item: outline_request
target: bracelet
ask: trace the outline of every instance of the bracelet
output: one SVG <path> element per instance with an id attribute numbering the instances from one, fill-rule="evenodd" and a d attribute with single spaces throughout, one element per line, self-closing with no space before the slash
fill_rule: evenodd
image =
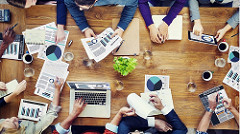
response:
<path id="1" fill-rule="evenodd" d="M 211 113 L 213 113 L 215 111 L 213 110 L 212 109 L 208 107 L 206 110 L 207 111 Z"/>

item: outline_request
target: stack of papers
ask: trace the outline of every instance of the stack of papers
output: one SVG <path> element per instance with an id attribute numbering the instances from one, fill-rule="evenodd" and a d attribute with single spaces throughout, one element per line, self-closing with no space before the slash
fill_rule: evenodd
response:
<path id="1" fill-rule="evenodd" d="M 120 46 L 122 42 L 122 38 L 121 37 L 117 35 L 112 38 L 111 37 L 111 36 L 114 32 L 112 28 L 107 28 L 100 34 L 95 39 L 94 37 L 81 39 L 82 43 L 89 58 L 89 59 L 93 59 L 97 62 L 101 61 L 103 59 L 110 53 L 115 49 Z"/>
<path id="2" fill-rule="evenodd" d="M 27 47 L 30 54 L 33 54 L 38 53 L 38 58 L 45 60 L 49 60 L 47 56 L 46 55 L 46 50 L 49 46 L 54 45 L 57 45 L 61 50 L 61 54 L 56 61 L 60 61 L 62 58 L 66 44 L 68 38 L 69 32 L 70 31 L 64 31 L 65 33 L 65 39 L 57 44 L 56 44 L 55 39 L 56 34 L 57 30 L 55 22 L 53 22 L 39 27 L 37 27 L 31 30 L 44 30 L 45 32 L 45 41 L 44 45 L 39 45 L 35 43 L 31 43 L 27 44 Z M 24 31 L 23 34 L 26 38 L 26 31 Z"/>
<path id="3" fill-rule="evenodd" d="M 54 82 L 56 81 L 56 77 L 65 79 L 64 80 L 64 81 L 66 80 L 69 73 L 68 68 L 69 64 L 68 64 L 64 62 L 59 62 L 45 61 L 39 76 L 37 81 L 36 86 L 35 84 L 36 89 L 34 93 L 35 94 L 47 99 L 52 100 L 54 95 L 55 87 Z M 62 85 L 61 89 L 61 91 L 63 87 Z"/>

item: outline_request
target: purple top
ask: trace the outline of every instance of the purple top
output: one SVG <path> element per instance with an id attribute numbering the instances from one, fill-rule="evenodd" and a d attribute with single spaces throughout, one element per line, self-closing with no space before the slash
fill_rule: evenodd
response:
<path id="1" fill-rule="evenodd" d="M 163 21 L 168 25 L 170 25 L 175 18 L 182 9 L 184 7 L 185 3 L 188 0 L 176 0 L 168 13 L 166 17 L 163 18 Z M 150 8 L 148 4 L 148 1 L 150 0 L 139 0 L 139 9 L 145 21 L 147 27 L 152 24 L 153 24 L 153 22 L 151 14 Z M 154 4 L 154 3 L 159 1 L 160 2 L 159 0 L 151 0 L 151 3 Z"/>

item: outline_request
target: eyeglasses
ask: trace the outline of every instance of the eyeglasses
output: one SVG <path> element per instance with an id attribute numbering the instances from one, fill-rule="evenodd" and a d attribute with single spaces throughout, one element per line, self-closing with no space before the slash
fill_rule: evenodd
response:
<path id="1" fill-rule="evenodd" d="M 78 5 L 81 11 L 82 10 L 88 10 L 94 6 L 94 4 L 98 1 L 96 0 L 95 0 L 93 4 L 89 5 Z"/>

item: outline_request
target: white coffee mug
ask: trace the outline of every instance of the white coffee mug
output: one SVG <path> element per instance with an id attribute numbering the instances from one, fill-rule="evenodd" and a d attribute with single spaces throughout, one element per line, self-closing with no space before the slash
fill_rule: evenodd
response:
<path id="1" fill-rule="evenodd" d="M 31 54 L 27 53 L 25 54 L 24 54 L 22 58 L 24 63 L 27 64 L 28 64 L 32 63 L 33 59 L 33 56 Z"/>
<path id="2" fill-rule="evenodd" d="M 220 42 L 218 45 L 218 50 L 221 52 L 226 52 L 228 50 L 229 46 L 227 42 Z"/>
<path id="3" fill-rule="evenodd" d="M 212 72 L 210 71 L 204 71 L 202 74 L 202 79 L 205 81 L 210 81 L 212 78 Z"/>

